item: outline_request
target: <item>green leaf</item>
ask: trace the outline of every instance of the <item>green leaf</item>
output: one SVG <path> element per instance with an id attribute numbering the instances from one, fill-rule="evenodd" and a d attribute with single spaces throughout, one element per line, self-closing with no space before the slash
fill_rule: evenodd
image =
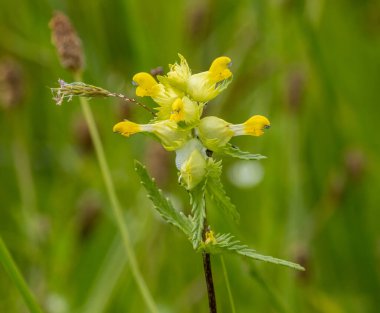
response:
<path id="1" fill-rule="evenodd" d="M 135 160 L 135 169 L 140 178 L 142 184 L 145 188 L 147 192 L 149 197 L 153 203 L 155 208 L 159 213 L 165 221 L 177 227 L 184 232 L 186 236 L 190 237 L 192 233 L 192 224 L 190 220 L 181 212 L 177 211 L 173 206 L 169 199 L 164 196 L 162 192 L 157 186 L 153 178 L 150 177 L 145 167 L 139 162 Z"/>
<path id="2" fill-rule="evenodd" d="M 235 206 L 231 201 L 231 200 L 227 195 L 224 189 L 223 185 L 221 181 L 221 176 L 222 170 L 221 161 L 217 162 L 210 158 L 208 161 L 207 169 L 208 169 L 206 185 L 206 190 L 211 199 L 217 207 L 225 211 L 228 215 L 232 217 L 235 222 L 239 222 L 240 216 Z"/>
<path id="3" fill-rule="evenodd" d="M 202 240 L 202 235 L 204 227 L 204 223 L 206 215 L 205 200 L 205 182 L 202 182 L 197 186 L 189 192 L 190 196 L 190 201 L 192 208 L 191 212 L 192 214 L 192 218 L 193 224 L 191 241 L 194 249 L 198 248 Z"/>
<path id="4" fill-rule="evenodd" d="M 252 154 L 248 152 L 240 150 L 239 148 L 229 143 L 222 149 L 221 153 L 232 157 L 241 159 L 246 160 L 257 160 L 266 159 L 266 157 L 262 155 L 258 154 Z"/>
<path id="5" fill-rule="evenodd" d="M 233 253 L 241 255 L 257 260 L 276 264 L 292 268 L 303 271 L 306 270 L 298 264 L 269 256 L 263 255 L 250 248 L 246 245 L 242 244 L 239 240 L 234 239 L 233 235 L 227 234 L 219 234 L 215 237 L 216 241 L 213 243 L 205 244 L 203 247 L 204 250 L 210 253 L 214 254 L 229 253 Z"/>

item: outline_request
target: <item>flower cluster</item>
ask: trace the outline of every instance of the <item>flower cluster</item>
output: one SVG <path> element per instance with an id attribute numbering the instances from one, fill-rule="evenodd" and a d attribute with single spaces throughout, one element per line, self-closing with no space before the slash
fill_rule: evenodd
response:
<path id="1" fill-rule="evenodd" d="M 180 181 L 186 189 L 191 190 L 203 180 L 206 175 L 208 155 L 207 150 L 223 153 L 224 149 L 232 137 L 242 135 L 261 136 L 270 125 L 269 119 L 260 115 L 253 116 L 241 124 L 233 124 L 214 116 L 202 117 L 203 110 L 206 104 L 224 90 L 232 80 L 232 72 L 230 71 L 231 59 L 225 56 L 219 57 L 213 61 L 208 71 L 192 74 L 185 58 L 180 55 L 180 62 L 170 66 L 170 70 L 166 76 L 157 76 L 157 80 L 151 75 L 144 72 L 134 75 L 133 82 L 136 87 L 136 95 L 140 97 L 151 97 L 157 104 L 155 118 L 147 124 L 139 124 L 126 120 L 118 123 L 114 126 L 113 130 L 127 137 L 140 132 L 153 134 L 167 151 L 176 151 L 176 166 L 179 171 Z"/>

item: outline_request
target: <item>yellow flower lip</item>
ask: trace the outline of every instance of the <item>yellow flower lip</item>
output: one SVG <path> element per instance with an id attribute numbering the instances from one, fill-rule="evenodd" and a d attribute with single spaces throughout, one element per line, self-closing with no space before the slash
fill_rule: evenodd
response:
<path id="1" fill-rule="evenodd" d="M 204 242 L 205 242 L 206 246 L 208 244 L 216 244 L 217 242 L 216 237 L 215 239 L 214 232 L 210 229 L 206 231 L 205 237 L 206 237 Z"/>
<path id="2" fill-rule="evenodd" d="M 268 129 L 270 128 L 270 124 L 269 120 L 265 117 L 261 115 L 254 115 L 244 123 L 243 122 L 244 127 L 244 131 L 247 135 L 256 136 L 260 136 L 264 134 L 264 130 Z"/>
<path id="3" fill-rule="evenodd" d="M 209 71 L 211 79 L 215 82 L 219 82 L 228 78 L 232 76 L 232 72 L 228 69 L 232 66 L 232 62 L 230 58 L 225 56 L 223 56 L 216 58 L 212 63 L 209 70 Z"/>
<path id="4" fill-rule="evenodd" d="M 141 126 L 138 124 L 125 120 L 125 121 L 117 123 L 113 128 L 113 132 L 118 133 L 126 137 L 128 137 L 133 134 L 140 132 L 141 132 Z"/>
<path id="5" fill-rule="evenodd" d="M 156 96 L 159 92 L 159 87 L 157 82 L 150 73 L 141 72 L 134 75 L 132 80 L 132 84 L 136 86 L 137 86 L 136 91 L 136 95 L 141 97 L 148 96 L 152 96 L 152 97 Z"/>
<path id="6" fill-rule="evenodd" d="M 181 99 L 179 98 L 175 100 L 172 105 L 172 109 L 171 114 L 169 119 L 178 122 L 183 120 L 184 119 L 184 115 L 183 108 L 184 110 L 184 105 Z"/>

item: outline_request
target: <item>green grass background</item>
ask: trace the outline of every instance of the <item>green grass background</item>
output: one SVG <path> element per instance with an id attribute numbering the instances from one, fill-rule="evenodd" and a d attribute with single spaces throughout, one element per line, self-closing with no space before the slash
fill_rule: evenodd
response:
<path id="1" fill-rule="evenodd" d="M 72 76 L 60 67 L 47 24 L 54 10 L 62 10 L 70 17 L 82 39 L 86 59 L 85 82 L 134 96 L 131 80 L 134 73 L 176 62 L 178 52 L 185 56 L 194 72 L 206 70 L 213 59 L 223 54 L 232 57 L 234 78 L 230 87 L 209 105 L 206 114 L 215 114 L 237 124 L 254 114 L 267 115 L 273 127 L 261 138 L 245 137 L 234 140 L 242 149 L 267 155 L 268 159 L 260 162 L 265 175 L 258 184 L 249 188 L 239 188 L 227 174 L 235 165 L 236 160 L 224 159 L 224 181 L 229 194 L 241 213 L 241 224 L 234 225 L 214 208 L 210 207 L 210 222 L 216 231 L 231 232 L 260 252 L 301 263 L 308 269 L 305 273 L 231 256 L 225 256 L 237 312 L 324 312 L 329 313 L 378 312 L 380 292 L 380 140 L 379 136 L 380 44 L 380 2 L 375 0 L 274 0 L 178 1 L 128 0 L 56 1 L 50 0 L 28 1 L 0 1 L 0 58 L 10 57 L 23 68 L 24 96 L 18 108 L 0 110 L 0 233 L 45 312 L 55 313 L 148 312 L 131 274 L 119 235 L 114 222 L 96 158 L 89 142 L 78 100 L 56 107 L 49 88 L 57 86 L 58 77 L 71 82 Z M 153 209 L 133 169 L 133 160 L 137 159 L 148 165 L 164 190 L 185 212 L 189 210 L 187 194 L 177 185 L 173 156 L 158 149 L 150 138 L 139 135 L 127 139 L 112 133 L 112 126 L 125 117 L 145 124 L 150 115 L 132 104 L 127 106 L 114 100 L 92 99 L 91 104 L 102 138 L 143 275 L 161 312 L 208 312 L 201 256 L 194 253 L 188 241 L 173 228 L 163 223 Z M 27 312 L 18 291 L 0 266 L 0 312 Z M 219 312 L 230 312 L 220 259 L 216 257 L 213 262 Z"/>

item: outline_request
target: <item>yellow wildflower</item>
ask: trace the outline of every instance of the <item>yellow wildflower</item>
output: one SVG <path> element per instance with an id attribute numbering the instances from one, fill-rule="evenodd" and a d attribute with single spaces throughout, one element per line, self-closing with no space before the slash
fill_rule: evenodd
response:
<path id="1" fill-rule="evenodd" d="M 192 125 L 198 122 L 202 113 L 203 105 L 199 105 L 195 102 L 191 100 L 187 97 L 183 97 L 182 99 L 178 98 L 173 102 L 172 106 L 172 110 L 170 115 L 170 119 L 176 122 L 183 122 L 188 125 Z"/>
<path id="2" fill-rule="evenodd" d="M 222 91 L 227 87 L 232 78 L 232 74 L 229 68 L 231 64 L 231 59 L 223 56 L 218 58 L 213 61 L 208 71 L 192 75 L 188 80 L 187 91 L 190 97 L 194 100 L 200 102 L 207 102 L 214 98 Z"/>
<path id="3" fill-rule="evenodd" d="M 232 137 L 237 136 L 243 135 L 260 136 L 264 134 L 264 130 L 270 127 L 270 122 L 266 117 L 259 115 L 255 115 L 242 124 L 233 124 L 229 123 L 222 119 L 212 116 L 206 117 L 201 120 L 198 129 L 198 134 L 200 139 L 205 147 L 212 151 L 218 151 L 228 143 Z"/>
<path id="4" fill-rule="evenodd" d="M 140 132 L 145 132 L 154 134 L 160 141 L 164 148 L 168 151 L 173 151 L 178 149 L 186 143 L 189 137 L 189 131 L 186 130 L 179 127 L 176 122 L 170 120 L 166 120 L 148 124 L 137 124 L 126 120 L 116 124 L 113 129 L 114 132 L 117 132 L 124 136 L 128 137 L 133 134 Z"/>

